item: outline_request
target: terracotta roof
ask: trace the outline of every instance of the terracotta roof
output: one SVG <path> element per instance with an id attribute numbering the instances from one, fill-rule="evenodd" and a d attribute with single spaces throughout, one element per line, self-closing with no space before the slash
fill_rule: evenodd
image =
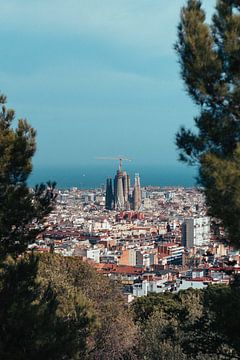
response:
<path id="1" fill-rule="evenodd" d="M 128 274 L 130 275 L 135 274 L 139 274 L 139 275 L 143 273 L 143 269 L 131 266 L 118 265 L 114 264 L 96 264 L 95 266 L 98 272 L 105 273 L 105 274 L 109 273 Z"/>

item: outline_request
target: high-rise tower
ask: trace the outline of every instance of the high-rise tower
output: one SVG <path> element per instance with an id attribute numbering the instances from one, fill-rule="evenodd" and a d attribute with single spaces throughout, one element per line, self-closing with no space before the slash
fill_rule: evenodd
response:
<path id="1" fill-rule="evenodd" d="M 127 174 L 125 170 L 123 173 L 122 182 L 123 180 L 123 188 L 124 202 L 127 202 L 128 200 L 128 191 L 127 178 Z"/>
<path id="2" fill-rule="evenodd" d="M 106 209 L 111 210 L 113 209 L 114 204 L 114 200 L 112 184 L 112 180 L 111 178 L 107 178 L 106 187 L 106 196 L 105 205 Z"/>
<path id="3" fill-rule="evenodd" d="M 131 192 L 130 185 L 131 187 L 130 181 L 130 177 L 127 172 L 122 170 L 122 166 L 121 161 L 119 167 L 114 178 L 114 181 L 112 185 L 112 179 L 108 177 L 106 184 L 106 209 L 112 210 L 113 209 L 122 211 L 123 210 L 128 210 L 132 209 L 138 211 L 141 207 L 141 194 L 140 179 L 139 174 L 135 174 L 135 180 L 133 192 Z"/>
<path id="4" fill-rule="evenodd" d="M 140 179 L 139 174 L 135 174 L 135 180 L 133 194 L 133 209 L 134 211 L 138 211 L 140 209 L 141 205 L 141 194 Z"/>
<path id="5" fill-rule="evenodd" d="M 120 210 L 124 210 L 125 208 L 124 194 L 123 183 L 123 175 L 122 171 L 118 170 L 114 180 L 114 193 L 115 209 Z"/>
<path id="6" fill-rule="evenodd" d="M 124 202 L 124 206 L 125 210 L 130 210 L 130 180 L 130 176 L 128 175 L 127 174 L 125 170 L 123 173 L 123 186 Z"/>

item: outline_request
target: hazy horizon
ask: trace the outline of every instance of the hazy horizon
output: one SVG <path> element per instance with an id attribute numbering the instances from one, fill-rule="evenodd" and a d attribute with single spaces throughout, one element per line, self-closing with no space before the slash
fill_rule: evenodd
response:
<path id="1" fill-rule="evenodd" d="M 114 177 L 117 169 L 117 164 L 108 164 L 104 163 L 103 165 L 97 164 L 99 165 L 71 166 L 73 165 L 65 166 L 45 166 L 35 167 L 28 183 L 32 186 L 36 184 L 36 183 L 45 182 L 49 180 L 57 182 L 57 188 L 69 188 L 73 187 L 86 188 L 95 188 L 105 184 L 107 177 Z M 164 165 L 162 166 L 129 164 L 123 167 L 131 177 L 132 185 L 134 178 L 134 174 L 139 173 L 142 186 L 189 186 L 196 186 L 196 179 L 195 181 L 196 172 L 194 168 L 187 167 L 186 165 L 170 166 Z"/>

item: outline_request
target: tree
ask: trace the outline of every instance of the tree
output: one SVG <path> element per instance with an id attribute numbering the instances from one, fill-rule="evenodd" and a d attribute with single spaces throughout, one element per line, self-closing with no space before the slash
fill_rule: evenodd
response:
<path id="1" fill-rule="evenodd" d="M 29 243 L 34 241 L 38 232 L 42 230 L 42 220 L 51 210 L 54 204 L 54 183 L 41 184 L 32 189 L 28 187 L 27 180 L 32 170 L 32 160 L 36 147 L 36 133 L 26 120 L 20 119 L 15 126 L 14 121 L 14 111 L 5 107 L 6 98 L 1 94 L 0 99 L 2 106 L 0 114 L 0 305 L 0 358 L 7 359 L 81 359 L 86 355 L 87 339 L 95 325 L 95 318 L 90 303 L 80 289 L 64 283 L 56 291 L 55 284 L 49 281 L 45 282 L 38 276 L 39 264 L 39 258 L 33 254 L 29 256 L 25 252 Z"/>
<path id="2" fill-rule="evenodd" d="M 199 166 L 198 183 L 204 187 L 206 199 L 210 214 L 220 218 L 228 232 L 230 241 L 236 246 L 240 246 L 240 228 L 239 224 L 240 204 L 239 161 L 240 131 L 240 7 L 239 0 L 217 0 L 211 26 L 206 23 L 206 17 L 200 0 L 188 0 L 187 5 L 182 10 L 180 23 L 178 29 L 178 40 L 175 46 L 181 67 L 181 74 L 186 86 L 186 90 L 193 100 L 199 107 L 199 115 L 194 119 L 198 132 L 195 133 L 191 130 L 182 127 L 176 137 L 176 143 L 180 151 L 180 160 L 186 162 L 191 165 L 195 164 Z"/>
<path id="3" fill-rule="evenodd" d="M 179 338 L 179 325 L 178 321 L 174 317 L 168 318 L 163 311 L 155 311 L 148 319 L 142 332 L 142 335 L 140 343 L 140 353 L 144 354 L 144 359 L 149 360 L 183 360 L 187 358 L 182 349 Z"/>
<path id="4" fill-rule="evenodd" d="M 15 260 L 11 257 L 6 258 L 1 267 L 0 272 L 0 320 L 1 324 L 0 331 L 0 358 L 8 360 L 61 359 L 65 360 L 80 359 L 85 358 L 87 350 L 87 339 L 94 329 L 96 325 L 94 311 L 89 301 L 79 288 L 74 287 L 66 282 L 59 283 L 47 281 L 45 276 L 45 281 L 39 277 L 39 265 L 40 257 L 32 255 L 24 255 L 19 259 Z"/>
<path id="5" fill-rule="evenodd" d="M 153 293 L 141 298 L 136 299 L 132 306 L 133 308 L 135 320 L 139 324 L 141 336 L 139 340 L 139 351 L 144 357 L 142 358 L 149 360 L 161 359 L 163 360 L 168 359 L 183 360 L 188 358 L 182 345 L 184 339 L 188 339 L 196 322 L 202 317 L 202 292 L 196 290 L 190 289 L 176 294 L 169 293 L 159 294 Z"/>
<path id="6" fill-rule="evenodd" d="M 94 268 L 86 263 L 81 262 L 78 258 L 65 257 L 55 254 L 42 254 L 39 259 L 38 275 L 41 280 L 44 287 L 47 288 L 49 282 L 57 295 L 62 293 L 61 288 L 67 286 L 75 289 L 81 292 L 86 298 L 91 305 L 93 313 L 95 317 L 95 327 L 88 337 L 88 344 L 85 358 L 88 360 L 111 360 L 132 359 L 134 355 L 134 346 L 136 342 L 137 334 L 137 327 L 134 323 L 131 314 L 125 304 L 121 290 L 118 285 L 107 278 L 96 272 Z"/>
<path id="7" fill-rule="evenodd" d="M 81 263 L 77 258 L 69 258 L 54 254 L 38 255 L 33 253 L 29 255 L 26 251 L 29 243 L 35 240 L 36 234 L 42 230 L 42 222 L 44 218 L 51 210 L 54 205 L 54 183 L 41 184 L 32 190 L 28 188 L 27 181 L 32 169 L 32 158 L 34 154 L 36 145 L 35 141 L 36 133 L 26 120 L 19 120 L 17 126 L 14 126 L 14 111 L 5 109 L 5 97 L 1 96 L 2 111 L 0 113 L 0 305 L 0 358 L 8 360 L 20 359 L 49 359 L 72 360 L 76 359 L 101 360 L 108 360 L 133 359 L 133 346 L 137 331 L 130 314 L 124 303 L 123 296 L 118 286 L 106 278 L 97 274 L 95 270 L 86 264 Z"/>
<path id="8" fill-rule="evenodd" d="M 54 198 L 54 188 L 55 184 L 50 182 L 46 185 L 42 184 L 36 187 L 31 191 L 27 185 L 27 180 L 32 170 L 32 158 L 36 149 L 36 132 L 25 119 L 18 120 L 17 126 L 13 126 L 13 122 L 15 117 L 14 110 L 11 109 L 7 110 L 5 106 L 6 98 L 1 94 L 0 99 L 2 106 L 0 114 L 0 259 L 3 259 L 8 253 L 15 257 L 25 251 L 29 243 L 33 241 L 40 228 L 39 229 L 40 222 L 51 210 Z"/>
<path id="9" fill-rule="evenodd" d="M 138 347 L 140 353 L 143 359 L 149 360 L 162 359 L 176 359 L 174 360 L 195 359 L 201 360 L 208 359 L 240 359 L 239 333 L 238 329 L 239 319 L 240 301 L 239 293 L 240 289 L 238 280 L 229 286 L 220 285 L 218 286 L 214 285 L 202 290 L 189 289 L 175 294 L 168 293 L 162 294 L 152 294 L 135 300 L 133 304 L 133 310 L 135 314 L 135 319 L 140 327 L 140 337 Z"/>

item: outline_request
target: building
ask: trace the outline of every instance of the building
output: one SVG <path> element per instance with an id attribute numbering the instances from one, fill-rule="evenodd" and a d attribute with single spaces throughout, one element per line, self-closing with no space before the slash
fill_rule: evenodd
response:
<path id="1" fill-rule="evenodd" d="M 122 250 L 122 252 L 119 258 L 119 262 L 117 263 L 120 265 L 132 266 L 136 266 L 136 250 L 134 249 L 124 249 L 126 250 Z"/>
<path id="2" fill-rule="evenodd" d="M 177 274 L 175 272 L 171 270 L 162 270 L 157 273 L 144 273 L 141 278 L 140 278 L 136 281 L 134 283 L 132 287 L 133 296 L 135 297 L 139 297 L 148 295 L 150 293 L 162 293 L 176 290 L 175 283 Z"/>
<path id="3" fill-rule="evenodd" d="M 152 252 L 150 251 L 145 251 L 137 250 L 136 253 L 136 266 L 138 267 L 149 268 L 153 265 L 158 264 L 158 257 L 156 251 L 153 250 Z"/>
<path id="4" fill-rule="evenodd" d="M 133 209 L 134 211 L 138 211 L 140 209 L 141 205 L 141 194 L 140 179 L 139 174 L 135 174 L 135 181 L 133 193 Z"/>
<path id="5" fill-rule="evenodd" d="M 99 263 L 100 261 L 100 249 L 98 248 L 81 248 L 83 249 L 78 249 L 75 253 L 75 255 L 80 256 L 87 257 L 85 258 L 90 259 L 92 260 L 96 263 Z"/>
<path id="6" fill-rule="evenodd" d="M 112 180 L 111 178 L 107 178 L 106 187 L 106 193 L 105 204 L 105 208 L 109 210 L 112 210 L 114 205 L 114 200 L 112 184 Z"/>
<path id="7" fill-rule="evenodd" d="M 159 256 L 160 254 L 161 262 L 165 265 L 182 265 L 183 263 L 184 247 L 179 245 L 180 244 L 168 243 L 164 243 L 159 245 L 158 250 Z"/>
<path id="8" fill-rule="evenodd" d="M 185 219 L 182 225 L 182 245 L 187 248 L 189 248 L 207 245 L 210 241 L 210 218 L 208 217 L 200 217 L 198 218 L 189 218 Z"/>
<path id="9" fill-rule="evenodd" d="M 129 174 L 128 176 L 125 170 L 123 173 L 122 182 L 123 180 L 123 194 L 124 198 L 125 208 L 127 210 L 129 203 L 130 187 L 130 179 Z M 129 207 L 130 209 L 130 206 Z"/>
<path id="10" fill-rule="evenodd" d="M 116 175 L 114 179 L 114 199 L 115 209 L 118 210 L 124 210 L 124 201 L 123 182 L 123 175 L 122 171 L 118 170 Z"/>
<path id="11" fill-rule="evenodd" d="M 134 189 L 131 197 L 130 190 L 130 176 L 125 172 L 127 171 L 122 171 L 122 168 L 119 168 L 114 178 L 114 183 L 112 187 L 112 179 L 108 178 L 106 182 L 106 191 L 105 204 L 105 208 L 109 210 L 113 210 L 114 209 L 120 211 L 125 211 L 123 210 L 129 211 L 131 208 L 136 211 L 139 211 L 141 204 L 141 195 L 140 178 L 138 174 L 135 175 L 135 180 Z"/>

